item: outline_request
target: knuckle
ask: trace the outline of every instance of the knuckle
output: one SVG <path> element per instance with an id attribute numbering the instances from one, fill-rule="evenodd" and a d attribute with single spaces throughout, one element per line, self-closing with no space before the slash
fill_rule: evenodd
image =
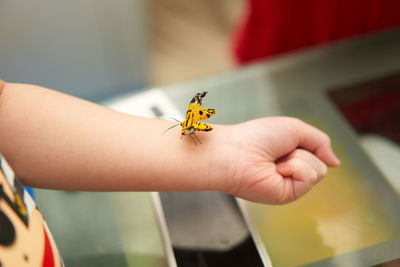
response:
<path id="1" fill-rule="evenodd" d="M 312 169 L 310 176 L 310 179 L 312 183 L 314 183 L 318 182 L 319 179 L 317 178 L 319 178 L 318 174 L 316 170 Z"/>
<path id="2" fill-rule="evenodd" d="M 328 169 L 326 165 L 324 163 L 321 168 L 320 174 L 320 178 L 321 178 L 327 175 Z"/>

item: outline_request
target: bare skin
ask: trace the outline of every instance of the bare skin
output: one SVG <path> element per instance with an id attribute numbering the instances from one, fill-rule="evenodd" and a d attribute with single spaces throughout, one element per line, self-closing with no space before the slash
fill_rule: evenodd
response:
<path id="1" fill-rule="evenodd" d="M 325 133 L 297 119 L 284 117 L 263 118 L 235 125 L 212 125 L 214 131 L 207 133 L 197 133 L 203 144 L 196 146 L 188 135 L 180 139 L 180 129 L 176 128 L 163 135 L 163 131 L 176 122 L 155 119 L 150 119 L 123 114 L 99 105 L 41 87 L 32 85 L 6 83 L 0 97 L 0 149 L 24 184 L 36 187 L 69 190 L 102 191 L 171 191 L 218 190 L 256 202 L 275 204 L 283 204 L 301 197 L 326 175 L 327 166 L 338 167 L 340 162 L 332 151 L 329 138 Z"/>

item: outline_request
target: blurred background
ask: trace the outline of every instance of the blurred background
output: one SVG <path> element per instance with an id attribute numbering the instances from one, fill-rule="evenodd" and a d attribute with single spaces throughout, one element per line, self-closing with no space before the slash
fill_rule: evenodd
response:
<path id="1" fill-rule="evenodd" d="M 151 86 L 160 85 L 185 80 L 228 69 L 234 66 L 230 51 L 230 42 L 233 28 L 237 21 L 244 4 L 242 0 L 199 1 L 135 0 L 98 1 L 94 0 L 80 1 L 59 1 L 43 0 L 21 4 L 19 1 L 3 0 L 0 4 L 0 78 L 10 82 L 21 82 L 37 84 L 91 100 L 102 100 L 111 96 Z"/>
<path id="2" fill-rule="evenodd" d="M 372 34 L 399 27 L 400 19 L 396 12 L 399 7 L 398 2 L 393 0 L 377 1 L 328 1 L 322 4 L 318 1 L 308 0 L 297 4 L 287 1 L 261 0 L 177 1 L 165 0 L 134 0 L 98 1 L 94 0 L 59 2 L 46 0 L 24 3 L 8 0 L 1 0 L 0 5 L 0 78 L 12 82 L 23 82 L 37 84 L 96 101 L 134 90 L 184 81 L 221 72 L 252 61 L 269 58 L 313 46 Z"/>
<path id="3" fill-rule="evenodd" d="M 210 0 L 200 1 L 191 1 L 179 0 L 175 1 L 165 0 L 150 0 L 149 5 L 150 20 L 149 22 L 150 44 L 150 81 L 152 85 L 158 85 L 196 78 L 230 69 L 235 66 L 232 54 L 232 45 L 234 29 L 238 24 L 240 16 L 244 14 L 245 0 L 224 0 L 214 1 Z"/>

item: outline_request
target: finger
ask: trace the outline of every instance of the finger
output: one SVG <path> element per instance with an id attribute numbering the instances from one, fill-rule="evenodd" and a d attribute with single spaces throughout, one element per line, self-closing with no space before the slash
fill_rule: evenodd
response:
<path id="1" fill-rule="evenodd" d="M 325 163 L 316 156 L 310 152 L 306 150 L 302 149 L 297 149 L 291 153 L 277 164 L 277 171 L 282 172 L 281 174 L 286 176 L 289 175 L 293 175 L 293 178 L 303 180 L 307 179 L 306 175 L 311 175 L 311 180 L 313 180 L 313 183 L 318 181 L 322 178 L 327 174 L 327 167 Z M 300 169 L 301 166 L 308 167 L 312 169 L 308 171 L 312 173 L 307 173 L 307 170 L 304 170 Z M 300 167 L 296 166 L 300 164 Z"/>
<path id="2" fill-rule="evenodd" d="M 292 158 L 287 161 L 279 163 L 277 166 L 277 172 L 283 176 L 286 177 L 312 184 L 316 183 L 318 179 L 318 174 L 316 170 L 304 160 L 299 158 Z"/>
<path id="3" fill-rule="evenodd" d="M 277 166 L 277 170 L 284 178 L 285 186 L 286 190 L 286 194 L 292 196 L 292 200 L 298 199 L 309 191 L 318 181 L 318 175 L 315 169 L 314 169 L 305 161 L 296 157 L 285 162 L 281 163 Z"/>
<path id="4" fill-rule="evenodd" d="M 328 135 L 316 128 L 308 124 L 307 124 L 300 120 L 297 120 L 297 123 L 295 124 L 296 130 L 298 137 L 298 146 L 303 148 L 315 154 L 315 155 L 329 166 L 335 167 L 340 165 L 340 161 L 333 152 L 330 139 Z"/>

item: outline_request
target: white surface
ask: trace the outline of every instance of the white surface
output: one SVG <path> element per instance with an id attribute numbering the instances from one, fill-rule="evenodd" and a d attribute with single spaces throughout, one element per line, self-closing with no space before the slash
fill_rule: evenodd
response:
<path id="1" fill-rule="evenodd" d="M 363 135 L 360 139 L 363 147 L 367 153 L 384 175 L 392 186 L 394 187 L 396 191 L 400 194 L 400 146 L 388 139 L 382 136 L 370 134 L 371 135 Z"/>
<path id="2" fill-rule="evenodd" d="M 180 121 L 183 121 L 183 116 L 172 103 L 163 91 L 159 89 L 155 88 L 155 89 L 148 90 L 138 94 L 134 94 L 130 96 L 126 96 L 120 99 L 116 99 L 106 104 L 111 108 L 117 110 L 124 113 L 146 117 L 154 118 L 157 115 L 152 111 L 152 107 L 157 107 L 163 114 L 160 118 L 171 120 L 174 118 Z"/>

